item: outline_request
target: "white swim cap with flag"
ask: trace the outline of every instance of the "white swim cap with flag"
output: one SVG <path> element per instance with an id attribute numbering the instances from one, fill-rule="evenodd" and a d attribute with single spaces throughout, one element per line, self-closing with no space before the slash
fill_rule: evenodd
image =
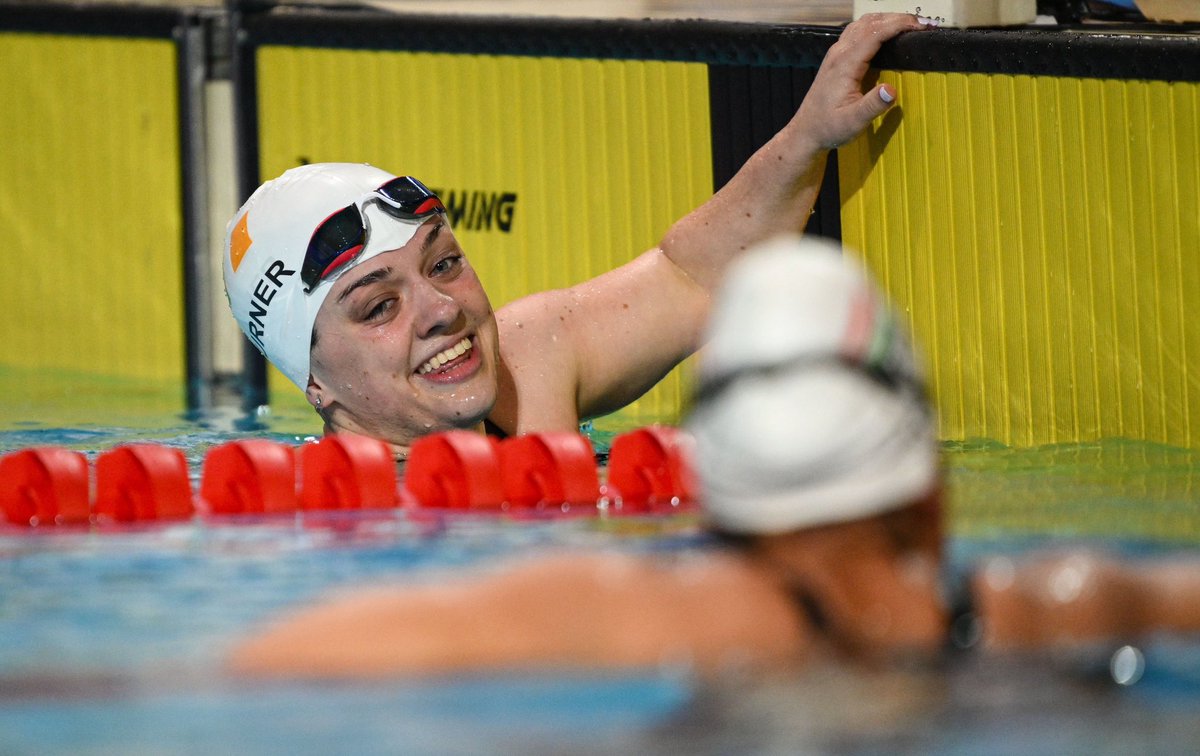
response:
<path id="1" fill-rule="evenodd" d="M 695 439 L 695 461 L 708 517 L 722 530 L 745 533 L 774 533 L 858 519 L 902 507 L 932 490 L 938 480 L 938 457 L 934 424 L 915 357 L 897 322 L 865 270 L 833 244 L 819 239 L 790 236 L 776 238 L 747 253 L 733 266 L 717 298 L 709 328 L 709 341 L 699 359 L 699 389 L 686 427 Z"/>
<path id="2" fill-rule="evenodd" d="M 227 228 L 223 261 L 224 282 L 231 310 L 242 331 L 283 374 L 304 391 L 309 381 L 311 340 L 316 317 L 338 274 L 383 252 L 398 249 L 411 240 L 428 216 L 440 211 L 441 204 L 423 185 L 407 177 L 402 179 L 367 164 L 325 163 L 299 166 L 260 186 L 232 219 Z M 346 249 L 333 249 L 342 255 L 322 261 L 306 260 L 315 231 L 340 215 L 346 211 L 339 237 Z M 381 189 L 385 184 L 413 194 L 427 193 L 425 203 L 408 208 Z M 365 245 L 358 246 L 350 235 L 360 229 L 365 233 Z M 326 244 L 321 251 L 331 252 Z"/>

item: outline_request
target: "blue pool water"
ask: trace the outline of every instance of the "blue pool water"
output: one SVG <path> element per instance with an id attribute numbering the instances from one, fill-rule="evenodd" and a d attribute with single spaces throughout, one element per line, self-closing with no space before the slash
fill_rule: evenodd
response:
<path id="1" fill-rule="evenodd" d="M 1200 741 L 1200 644 L 1158 637 L 1139 644 L 1145 670 L 1134 685 L 1118 685 L 1109 669 L 1115 647 L 1088 649 L 1066 656 L 965 656 L 937 669 L 881 671 L 818 666 L 796 679 L 763 681 L 733 678 L 700 686 L 684 668 L 664 668 L 633 675 L 477 678 L 361 685 L 245 683 L 222 675 L 221 661 L 234 640 L 278 611 L 339 587 L 375 582 L 433 580 L 508 558 L 557 549 L 686 550 L 712 548 L 693 516 L 551 518 L 518 522 L 494 516 L 412 517 L 398 511 L 184 522 L 138 529 L 0 531 L 0 753 L 136 754 L 245 753 L 866 753 L 908 751 L 939 753 L 1185 752 Z M 1120 441 L 1097 445 L 1021 451 L 980 443 L 948 447 L 954 562 L 966 563 L 983 553 L 1086 544 L 1140 558 L 1197 549 L 1200 454 Z M 209 447 L 246 434 L 299 443 L 306 434 L 307 417 L 226 412 L 196 416 L 168 413 L 126 424 L 107 416 L 102 425 L 20 422 L 0 428 L 0 452 L 50 443 L 94 453 L 134 439 L 184 448 L 195 472 Z"/>

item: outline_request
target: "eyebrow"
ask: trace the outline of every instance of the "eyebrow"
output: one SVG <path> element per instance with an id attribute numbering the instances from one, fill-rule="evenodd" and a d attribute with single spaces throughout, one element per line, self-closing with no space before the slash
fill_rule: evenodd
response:
<path id="1" fill-rule="evenodd" d="M 381 280 L 391 274 L 391 267 L 383 267 L 375 270 L 365 275 L 346 288 L 337 298 L 337 303 L 340 304 L 352 293 L 358 289 Z"/>
<path id="2" fill-rule="evenodd" d="M 424 253 L 430 248 L 446 225 L 444 221 L 438 220 L 421 244 L 421 252 Z"/>

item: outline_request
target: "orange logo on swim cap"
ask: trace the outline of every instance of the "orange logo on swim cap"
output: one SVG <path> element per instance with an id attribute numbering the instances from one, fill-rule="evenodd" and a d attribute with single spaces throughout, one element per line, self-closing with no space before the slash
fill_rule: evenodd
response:
<path id="1" fill-rule="evenodd" d="M 230 258 L 233 271 L 236 272 L 246 252 L 253 243 L 248 231 L 248 212 L 241 217 L 232 230 L 230 244 Z"/>

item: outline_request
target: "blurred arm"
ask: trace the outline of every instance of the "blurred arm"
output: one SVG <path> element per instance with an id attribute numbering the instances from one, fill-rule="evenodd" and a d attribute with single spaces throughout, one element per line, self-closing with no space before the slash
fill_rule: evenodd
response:
<path id="1" fill-rule="evenodd" d="M 231 669 L 237 674 L 261 677 L 376 678 L 506 670 L 554 670 L 653 667 L 666 663 L 690 663 L 703 673 L 732 664 L 775 667 L 798 661 L 805 646 L 805 629 L 788 597 L 773 581 L 734 558 L 710 555 L 674 562 L 610 553 L 542 558 L 451 583 L 406 587 L 380 587 L 353 592 L 296 612 L 242 642 L 231 656 Z"/>
<path id="2" fill-rule="evenodd" d="M 983 622 L 985 643 L 994 648 L 1029 648 L 1070 645 L 1105 640 L 1131 639 L 1153 632 L 1200 633 L 1200 560 L 1135 563 L 1120 562 L 1084 553 L 1037 558 L 1021 564 L 1007 558 L 992 558 L 975 578 L 976 599 Z"/>

